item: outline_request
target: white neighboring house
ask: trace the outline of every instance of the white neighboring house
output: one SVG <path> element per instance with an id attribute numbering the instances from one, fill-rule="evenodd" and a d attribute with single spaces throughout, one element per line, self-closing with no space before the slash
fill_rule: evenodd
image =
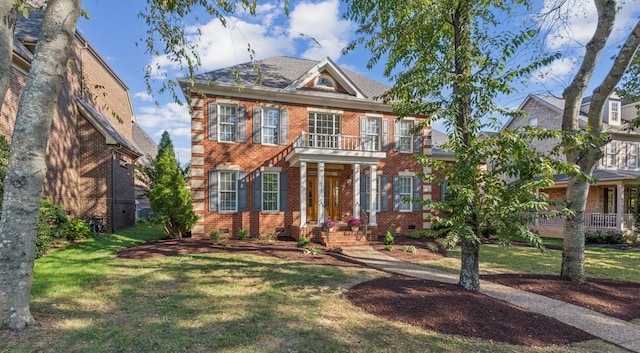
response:
<path id="1" fill-rule="evenodd" d="M 636 115 L 636 103 L 624 104 L 619 97 L 612 95 L 606 103 L 603 119 L 603 128 L 610 133 L 612 140 L 605 146 L 605 154 L 593 175 L 598 180 L 590 188 L 586 206 L 585 225 L 587 231 L 604 230 L 630 231 L 634 226 L 630 207 L 635 204 L 640 174 L 640 160 L 639 156 L 640 136 L 638 132 L 625 131 L 623 121 L 633 119 Z M 503 128 L 512 130 L 525 125 L 537 126 L 549 129 L 560 130 L 564 105 L 564 99 L 543 95 L 529 95 L 519 107 L 525 114 L 521 117 L 511 118 Z M 563 236 L 563 218 L 545 220 L 541 219 L 536 222 L 536 227 L 543 236 Z M 556 175 L 555 186 L 544 191 L 554 200 L 562 200 L 565 196 L 567 180 L 566 175 Z M 549 152 L 559 141 L 544 140 L 532 143 L 532 147 L 540 151 Z M 588 123 L 586 114 L 590 103 L 590 98 L 585 98 L 581 107 L 580 125 L 584 126 Z"/>

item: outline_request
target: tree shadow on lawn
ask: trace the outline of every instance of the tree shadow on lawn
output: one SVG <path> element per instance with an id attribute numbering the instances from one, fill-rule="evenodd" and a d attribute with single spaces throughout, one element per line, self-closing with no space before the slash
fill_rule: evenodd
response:
<path id="1" fill-rule="evenodd" d="M 454 334 L 528 346 L 545 346 L 555 344 L 561 345 L 593 339 L 593 336 L 553 319 L 526 311 L 519 308 L 477 293 L 466 292 L 457 286 L 394 276 L 360 284 L 349 291 L 348 298 L 355 304 L 376 315 L 446 334 Z M 202 253 L 215 252 L 234 254 L 243 253 L 257 255 L 275 256 L 289 261 L 310 262 L 317 264 L 360 266 L 360 264 L 341 255 L 337 258 L 324 256 L 304 256 L 301 249 L 295 247 L 295 242 L 287 242 L 259 243 L 255 241 L 243 241 L 233 240 L 226 246 L 214 246 L 202 238 L 179 242 L 170 242 L 164 241 L 152 242 L 121 251 L 117 256 L 129 258 L 152 258 L 192 253 Z M 266 276 L 278 288 L 279 270 L 268 273 L 258 273 L 257 277 Z M 284 281 L 290 285 L 297 282 L 299 278 L 289 278 Z M 404 291 L 400 295 L 395 291 L 400 283 Z M 442 254 L 424 253 L 425 256 L 442 257 Z M 310 285 L 303 281 L 297 284 L 303 287 Z M 286 266 L 303 266 L 299 264 L 290 264 Z M 314 271 L 315 267 L 309 267 L 307 271 Z M 448 311 L 442 308 L 453 308 Z M 424 293 L 432 293 L 428 297 Z"/>

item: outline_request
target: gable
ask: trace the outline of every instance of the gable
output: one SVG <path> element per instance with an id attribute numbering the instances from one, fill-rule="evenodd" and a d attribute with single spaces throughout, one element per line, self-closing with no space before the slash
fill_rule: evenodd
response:
<path id="1" fill-rule="evenodd" d="M 366 97 L 357 86 L 331 59 L 327 57 L 316 65 L 304 73 L 290 84 L 287 88 L 288 90 L 308 89 L 327 92 L 331 91 L 351 95 L 361 99 Z M 327 81 L 331 81 L 331 87 L 318 82 L 323 78 Z"/>

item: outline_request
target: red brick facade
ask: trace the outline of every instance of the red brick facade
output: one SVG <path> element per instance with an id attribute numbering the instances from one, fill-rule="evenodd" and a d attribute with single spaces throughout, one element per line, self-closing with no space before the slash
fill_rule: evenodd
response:
<path id="1" fill-rule="evenodd" d="M 77 34 L 67 73 L 57 103 L 47 149 L 47 172 L 43 186 L 43 196 L 50 197 L 56 203 L 61 204 L 71 217 L 88 219 L 95 215 L 104 217 L 109 230 L 129 227 L 135 224 L 135 205 L 133 187 L 133 162 L 137 155 L 134 150 L 118 144 L 108 143 L 102 126 L 78 108 L 78 98 L 83 99 L 100 112 L 107 123 L 123 140 L 131 141 L 133 112 L 127 87 L 85 40 L 81 35 Z M 18 108 L 20 95 L 26 81 L 26 73 L 19 67 L 23 64 L 16 55 L 10 89 L 7 93 L 0 114 L 0 133 L 10 140 Z"/>
<path id="2" fill-rule="evenodd" d="M 354 192 L 360 197 L 360 191 L 355 189 L 354 168 L 359 167 L 361 184 L 370 172 L 370 165 L 375 164 L 376 172 L 385 185 L 380 185 L 380 207 L 376 214 L 375 233 L 382 234 L 389 230 L 398 233 L 406 234 L 430 227 L 426 216 L 430 211 L 425 207 L 412 205 L 410 211 L 393 210 L 397 199 L 394 181 L 399 176 L 410 177 L 412 181 L 411 195 L 418 198 L 439 200 L 439 190 L 417 178 L 421 172 L 431 173 L 413 159 L 414 151 L 431 154 L 430 128 L 426 127 L 421 131 L 419 140 L 414 138 L 412 144 L 419 143 L 411 152 L 398 152 L 394 142 L 394 123 L 396 116 L 387 111 L 346 108 L 340 105 L 332 106 L 330 100 L 324 105 L 288 102 L 283 98 L 275 100 L 248 98 L 243 97 L 244 92 L 228 95 L 222 95 L 206 92 L 206 97 L 195 95 L 191 96 L 192 113 L 192 166 L 191 187 L 195 209 L 201 219 L 193 231 L 194 235 L 207 236 L 213 229 L 234 235 L 242 228 L 249 229 L 251 235 L 256 236 L 274 233 L 295 237 L 309 226 L 317 226 L 315 214 L 301 214 L 301 177 L 303 173 L 309 184 L 309 178 L 318 178 L 320 163 L 306 162 L 306 173 L 302 172 L 302 162 L 297 163 L 291 157 L 296 154 L 296 140 L 302 133 L 309 133 L 309 114 L 316 112 L 334 112 L 340 116 L 340 135 L 345 136 L 359 136 L 361 132 L 361 117 L 367 116 L 380 119 L 387 126 L 388 150 L 377 152 L 383 156 L 374 163 L 339 157 L 333 160 L 331 156 L 335 151 L 328 149 L 322 152 L 325 179 L 335 180 L 337 188 L 330 191 L 338 194 L 339 202 L 336 221 L 346 223 L 354 214 Z M 246 138 L 243 142 L 221 142 L 210 138 L 210 108 L 218 104 L 232 103 L 245 108 Z M 246 209 L 229 212 L 219 212 L 210 203 L 212 199 L 210 173 L 218 170 L 235 170 L 247 177 L 241 182 L 245 190 L 238 192 L 238 197 L 246 197 Z M 259 173 L 271 171 L 286 175 L 286 210 L 267 212 L 256 210 L 254 191 L 254 180 Z M 286 143 L 279 141 L 279 145 L 267 145 L 253 139 L 252 129 L 255 119 L 254 108 L 273 107 L 288 114 L 288 130 Z M 309 199 L 306 206 L 317 200 L 317 194 L 314 200 Z M 416 123 L 423 120 L 410 118 Z M 343 86 L 336 85 L 340 91 Z M 309 83 L 304 87 L 309 90 Z"/>

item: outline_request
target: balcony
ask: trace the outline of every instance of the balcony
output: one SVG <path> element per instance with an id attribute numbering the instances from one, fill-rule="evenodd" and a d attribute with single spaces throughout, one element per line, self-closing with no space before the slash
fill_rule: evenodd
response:
<path id="1" fill-rule="evenodd" d="M 293 141 L 291 152 L 287 155 L 286 160 L 293 166 L 297 165 L 299 161 L 312 162 L 339 163 L 356 163 L 375 164 L 380 160 L 386 157 L 386 152 L 380 150 L 377 139 L 366 137 L 344 135 L 314 134 L 303 132 Z"/>

